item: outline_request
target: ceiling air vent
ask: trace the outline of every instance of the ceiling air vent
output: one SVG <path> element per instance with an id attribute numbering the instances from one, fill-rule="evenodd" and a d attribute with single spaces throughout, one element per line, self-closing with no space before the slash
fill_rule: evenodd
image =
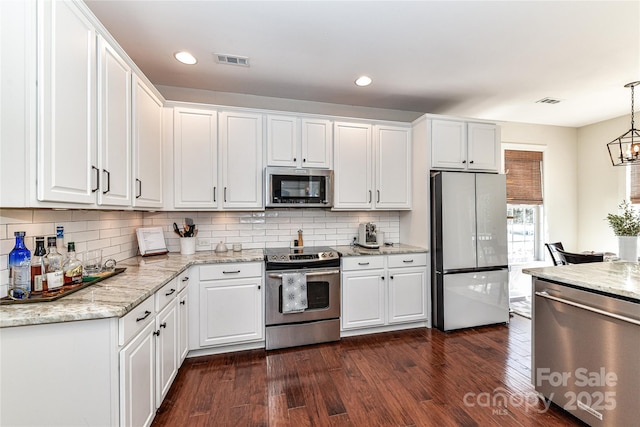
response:
<path id="1" fill-rule="evenodd" d="M 551 104 L 556 104 L 562 102 L 560 101 L 562 100 L 553 98 L 547 97 L 546 97 L 536 101 L 536 103 Z"/>
<path id="2" fill-rule="evenodd" d="M 240 56 L 223 54 L 219 54 L 213 53 L 214 57 L 218 63 L 243 66 L 249 67 L 249 58 Z"/>

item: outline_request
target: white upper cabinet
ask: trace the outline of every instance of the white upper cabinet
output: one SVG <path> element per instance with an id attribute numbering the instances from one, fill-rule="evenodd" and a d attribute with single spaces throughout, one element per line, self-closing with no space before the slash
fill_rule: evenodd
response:
<path id="1" fill-rule="evenodd" d="M 131 68 L 114 49 L 102 37 L 98 35 L 98 120 L 97 124 L 98 132 L 98 166 L 100 173 L 98 196 L 98 205 L 123 206 L 131 206 L 131 200 L 131 94 L 131 85 L 132 73 Z"/>
<path id="2" fill-rule="evenodd" d="M 96 203 L 98 172 L 96 161 L 96 32 L 88 17 L 73 2 L 44 1 L 38 3 L 38 69 L 37 73 L 38 107 L 37 143 L 38 147 L 37 188 L 37 200 L 91 204 Z"/>
<path id="3" fill-rule="evenodd" d="M 220 197 L 220 192 L 218 186 L 218 147 L 217 112 L 213 110 L 176 107 L 174 111 L 174 167 L 173 171 L 174 187 L 174 208 L 217 208 Z"/>
<path id="4" fill-rule="evenodd" d="M 335 122 L 334 209 L 411 209 L 411 137 L 409 128 L 394 126 L 360 124 Z"/>
<path id="5" fill-rule="evenodd" d="M 267 115 L 267 166 L 274 166 L 304 168 L 320 168 L 327 169 L 331 168 L 332 150 L 332 134 L 331 121 L 327 120 L 310 118 L 299 118 L 292 116 Z"/>
<path id="6" fill-rule="evenodd" d="M 499 171 L 501 162 L 500 139 L 500 129 L 497 125 L 480 123 L 467 123 L 468 139 L 467 149 L 468 155 L 468 169 L 473 170 Z"/>
<path id="7" fill-rule="evenodd" d="M 162 187 L 163 176 L 162 169 L 162 102 L 154 93 L 141 79 L 134 75 L 133 80 L 133 184 L 134 195 L 133 204 L 136 207 L 146 207 L 163 208 Z"/>
<path id="8" fill-rule="evenodd" d="M 221 179 L 222 183 L 222 207 L 230 209 L 264 209 L 263 192 L 263 155 L 262 151 L 263 137 L 262 122 L 264 118 L 261 114 L 225 111 L 219 114 L 219 125 L 221 165 L 222 171 Z"/>
<path id="9" fill-rule="evenodd" d="M 375 177 L 376 191 L 374 205 L 376 209 L 411 209 L 412 171 L 411 152 L 411 139 L 410 130 L 406 128 L 380 125 L 374 125 L 374 131 L 376 168 Z"/>
<path id="10" fill-rule="evenodd" d="M 335 122 L 334 127 L 335 142 L 334 165 L 334 209 L 371 209 L 373 200 L 372 181 L 373 164 L 372 159 L 372 125 L 341 122 Z"/>
<path id="11" fill-rule="evenodd" d="M 432 168 L 439 169 L 449 169 L 497 172 L 500 166 L 500 147 L 499 128 L 496 124 L 474 123 L 469 123 L 462 121 L 445 120 L 433 119 L 431 123 L 431 148 Z"/>

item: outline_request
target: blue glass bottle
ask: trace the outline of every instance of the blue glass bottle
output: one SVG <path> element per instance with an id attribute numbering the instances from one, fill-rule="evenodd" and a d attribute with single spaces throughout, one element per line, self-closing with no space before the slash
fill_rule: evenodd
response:
<path id="1" fill-rule="evenodd" d="M 10 298 L 19 300 L 28 298 L 31 290 L 31 274 L 30 270 L 31 252 L 25 247 L 24 238 L 27 232 L 21 231 L 15 231 L 14 235 L 16 239 L 15 246 L 9 254 L 9 261 L 8 263 L 10 275 L 9 294 Z"/>

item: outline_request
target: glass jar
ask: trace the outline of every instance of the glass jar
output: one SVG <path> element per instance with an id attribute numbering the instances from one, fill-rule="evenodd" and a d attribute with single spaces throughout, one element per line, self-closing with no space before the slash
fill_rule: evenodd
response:
<path id="1" fill-rule="evenodd" d="M 82 284 L 82 276 L 83 266 L 81 261 L 76 257 L 75 246 L 75 242 L 69 242 L 67 246 L 67 257 L 63 265 L 64 279 L 64 286 L 68 288 L 76 286 Z"/>

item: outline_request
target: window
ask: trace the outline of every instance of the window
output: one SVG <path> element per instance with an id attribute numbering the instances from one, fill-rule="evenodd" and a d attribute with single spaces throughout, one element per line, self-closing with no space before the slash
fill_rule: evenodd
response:
<path id="1" fill-rule="evenodd" d="M 507 202 L 509 258 L 509 264 L 520 264 L 535 261 L 543 258 L 541 232 L 542 207 L 543 201 L 542 174 L 542 151 L 504 150 L 507 191 Z"/>

